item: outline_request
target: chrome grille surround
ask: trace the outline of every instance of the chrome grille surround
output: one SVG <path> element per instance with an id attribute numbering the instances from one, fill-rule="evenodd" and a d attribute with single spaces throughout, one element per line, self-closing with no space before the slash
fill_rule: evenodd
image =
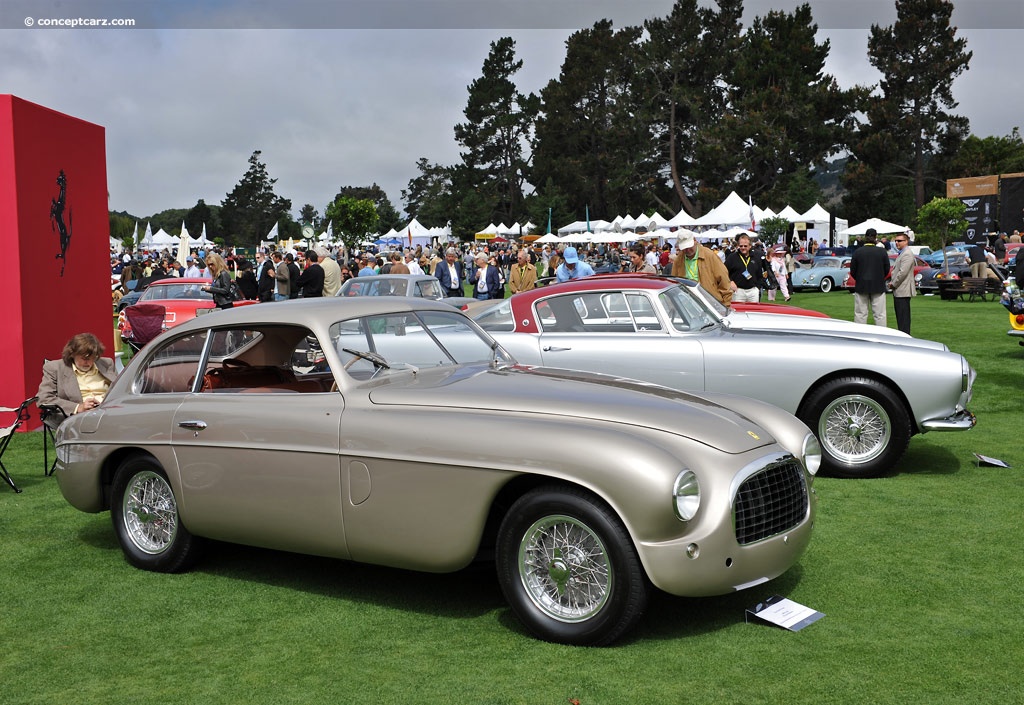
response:
<path id="1" fill-rule="evenodd" d="M 791 454 L 775 454 L 758 460 L 745 467 L 734 479 L 732 494 L 733 517 L 736 540 L 739 545 L 749 545 L 793 529 L 806 519 L 810 510 L 809 490 L 803 465 Z"/>

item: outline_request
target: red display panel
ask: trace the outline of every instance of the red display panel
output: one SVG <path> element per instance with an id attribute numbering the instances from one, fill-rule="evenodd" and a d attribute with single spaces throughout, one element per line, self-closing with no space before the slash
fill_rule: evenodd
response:
<path id="1" fill-rule="evenodd" d="M 104 128 L 10 95 L 0 95 L 0 235 L 7 265 L 0 281 L 2 335 L 0 339 L 0 364 L 5 372 L 0 406 L 14 407 L 37 392 L 44 360 L 58 358 L 64 345 L 75 333 L 92 332 L 106 345 L 108 357 L 114 353 L 112 314 L 109 280 L 109 231 Z M 36 413 L 29 427 L 39 427 Z"/>

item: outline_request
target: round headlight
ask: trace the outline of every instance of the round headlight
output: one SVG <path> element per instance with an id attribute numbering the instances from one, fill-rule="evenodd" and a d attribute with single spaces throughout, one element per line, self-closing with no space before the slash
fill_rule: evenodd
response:
<path id="1" fill-rule="evenodd" d="M 684 470 L 677 477 L 675 481 L 673 491 L 674 507 L 676 515 L 683 521 L 690 521 L 698 511 L 700 503 L 700 487 L 696 476 L 691 470 Z"/>
<path id="2" fill-rule="evenodd" d="M 808 433 L 803 442 L 802 453 L 806 468 L 809 474 L 813 476 L 817 473 L 820 467 L 822 453 L 819 441 L 813 434 Z"/>

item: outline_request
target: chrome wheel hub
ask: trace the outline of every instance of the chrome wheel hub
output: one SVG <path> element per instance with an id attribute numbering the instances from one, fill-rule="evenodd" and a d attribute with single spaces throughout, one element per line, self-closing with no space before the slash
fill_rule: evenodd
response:
<path id="1" fill-rule="evenodd" d="M 549 516 L 536 521 L 526 532 L 520 545 L 518 562 L 520 578 L 529 598 L 545 615 L 562 622 L 579 622 L 594 616 L 606 603 L 610 594 L 612 573 L 605 546 L 596 533 L 577 519 L 566 516 Z"/>
<path id="2" fill-rule="evenodd" d="M 856 464 L 867 462 L 874 459 L 884 452 L 890 442 L 892 430 L 890 420 L 885 410 L 877 401 L 862 395 L 847 395 L 836 399 L 827 406 L 820 417 L 818 435 L 824 450 L 841 462 Z"/>
<path id="3" fill-rule="evenodd" d="M 138 549 L 149 554 L 160 554 L 171 545 L 175 537 L 177 528 L 177 518 L 176 503 L 171 489 L 164 478 L 152 471 L 146 471 L 137 474 L 131 478 L 124 494 L 122 514 L 127 536 Z"/>

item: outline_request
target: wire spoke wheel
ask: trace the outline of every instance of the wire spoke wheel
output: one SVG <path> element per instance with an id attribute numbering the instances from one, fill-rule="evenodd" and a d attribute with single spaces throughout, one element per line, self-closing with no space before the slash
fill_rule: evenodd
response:
<path id="1" fill-rule="evenodd" d="M 496 565 L 501 588 L 515 614 L 532 633 L 546 640 L 567 644 L 596 646 L 610 643 L 626 632 L 640 619 L 648 600 L 650 586 L 628 532 L 619 517 L 599 498 L 580 488 L 561 486 L 541 486 L 529 491 L 513 503 L 502 521 L 496 542 Z"/>
<path id="2" fill-rule="evenodd" d="M 849 395 L 837 398 L 826 407 L 820 418 L 819 439 L 836 459 L 848 463 L 863 463 L 873 460 L 883 453 L 889 444 L 892 431 L 889 417 L 882 405 L 869 397 L 861 395 Z"/>
<path id="3" fill-rule="evenodd" d="M 542 518 L 529 527 L 524 536 L 519 551 L 519 569 L 520 577 L 530 599 L 542 612 L 554 619 L 570 623 L 585 620 L 600 612 L 609 597 L 613 575 L 604 544 L 596 533 L 580 521 L 569 516 L 557 515 Z"/>
<path id="4" fill-rule="evenodd" d="M 163 477 L 152 471 L 136 473 L 129 481 L 123 497 L 123 518 L 128 537 L 139 550 L 149 554 L 157 554 L 166 550 L 173 542 L 177 532 L 178 520 L 176 504 L 171 488 Z"/>
<path id="5" fill-rule="evenodd" d="M 139 454 L 126 459 L 115 474 L 111 490 L 111 516 L 116 534 L 127 561 L 138 568 L 160 572 L 176 572 L 186 568 L 197 558 L 202 540 L 195 538 L 182 523 L 174 490 L 161 466 L 151 457 Z"/>

